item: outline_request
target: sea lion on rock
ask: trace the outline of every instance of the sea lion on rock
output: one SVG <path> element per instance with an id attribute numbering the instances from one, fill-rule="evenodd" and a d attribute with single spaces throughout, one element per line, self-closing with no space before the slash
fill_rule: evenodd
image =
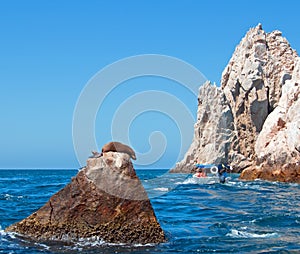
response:
<path id="1" fill-rule="evenodd" d="M 113 152 L 117 152 L 126 153 L 134 160 L 136 160 L 136 156 L 134 150 L 130 147 L 126 145 L 119 142 L 110 142 L 106 144 L 102 147 L 102 154 L 106 152 L 112 151 Z"/>

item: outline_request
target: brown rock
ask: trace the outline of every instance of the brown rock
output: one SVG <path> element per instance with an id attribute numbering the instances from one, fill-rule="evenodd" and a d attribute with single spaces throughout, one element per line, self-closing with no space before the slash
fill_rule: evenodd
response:
<path id="1" fill-rule="evenodd" d="M 165 241 L 165 236 L 155 216 L 153 209 L 146 193 L 132 166 L 129 155 L 122 153 L 107 152 L 101 158 L 90 158 L 87 162 L 87 166 L 78 173 L 67 186 L 52 196 L 48 202 L 36 212 L 25 219 L 8 227 L 5 231 L 13 231 L 32 238 L 40 240 L 56 240 L 75 241 L 81 238 L 86 238 L 97 237 L 107 242 L 114 243 L 159 243 Z"/>
<path id="2" fill-rule="evenodd" d="M 241 179 L 246 180 L 251 180 L 260 179 L 272 181 L 289 182 L 293 182 L 300 183 L 300 164 L 298 163 L 288 163 L 282 166 L 283 165 L 268 165 L 270 164 L 263 163 L 261 165 L 245 169 L 241 174 Z"/>

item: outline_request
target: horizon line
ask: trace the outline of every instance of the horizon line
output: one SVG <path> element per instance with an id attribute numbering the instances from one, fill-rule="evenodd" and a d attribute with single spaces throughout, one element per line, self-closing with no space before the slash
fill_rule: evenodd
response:
<path id="1" fill-rule="evenodd" d="M 0 172 L 2 170 L 79 170 L 82 168 L 0 168 Z M 134 170 L 171 170 L 168 168 L 137 168 Z"/>

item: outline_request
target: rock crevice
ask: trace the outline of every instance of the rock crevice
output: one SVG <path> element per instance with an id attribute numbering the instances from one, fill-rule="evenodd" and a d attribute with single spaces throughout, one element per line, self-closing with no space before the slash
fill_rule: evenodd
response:
<path id="1" fill-rule="evenodd" d="M 193 141 L 184 159 L 179 163 L 176 166 L 171 172 L 191 172 L 195 163 L 205 163 L 209 164 L 214 163 L 225 163 L 228 159 L 228 147 L 231 142 L 233 127 L 232 121 L 233 121 L 232 115 L 229 104 L 227 102 L 223 91 L 218 87 L 208 82 L 201 87 L 199 91 L 198 104 L 197 121 L 194 127 L 195 128 Z"/>
<path id="2" fill-rule="evenodd" d="M 266 34 L 260 23 L 255 27 L 250 29 L 236 48 L 228 64 L 222 73 L 221 88 L 213 87 L 209 81 L 199 89 L 198 117 L 195 126 L 194 139 L 190 148 L 182 161 L 176 164 L 175 168 L 170 172 L 192 172 L 194 163 L 202 163 L 206 164 L 225 162 L 231 164 L 237 173 L 247 169 L 253 169 L 253 165 L 257 166 L 264 162 L 264 168 L 271 163 L 283 166 L 288 164 L 291 157 L 296 158 L 298 144 L 292 145 L 290 140 L 294 140 L 291 134 L 298 136 L 289 126 L 293 126 L 300 120 L 296 110 L 299 93 L 297 93 L 296 88 L 300 82 L 299 75 L 299 68 L 295 65 L 299 62 L 297 53 L 291 47 L 280 31 L 274 31 Z M 280 127 L 285 121 L 286 125 L 279 130 L 273 128 L 280 116 Z M 273 145 L 274 134 L 278 139 L 276 145 Z M 216 140 L 222 135 L 223 145 Z M 225 123 L 222 129 L 218 127 L 221 122 Z M 241 176 L 246 178 L 250 171 Z M 294 107 L 290 112 L 287 107 Z M 227 135 L 224 136 L 224 127 Z M 272 123 L 268 118 L 274 119 Z M 279 162 L 284 160 L 286 164 Z M 272 153 L 272 149 L 277 152 Z M 294 88 L 295 92 L 291 92 Z"/>

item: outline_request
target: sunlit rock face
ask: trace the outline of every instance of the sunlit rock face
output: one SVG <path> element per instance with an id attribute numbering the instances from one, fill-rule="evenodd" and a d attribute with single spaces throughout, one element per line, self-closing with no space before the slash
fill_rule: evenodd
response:
<path id="1" fill-rule="evenodd" d="M 282 88 L 282 93 L 278 105 L 268 116 L 265 122 L 262 130 L 259 134 L 255 146 L 255 150 L 257 158 L 257 162 L 255 166 L 249 168 L 242 173 L 241 178 L 251 180 L 251 179 L 260 178 L 276 181 L 292 182 L 296 182 L 300 183 L 300 63 L 299 59 L 291 76 L 292 80 L 287 80 Z"/>
<path id="2" fill-rule="evenodd" d="M 291 77 L 297 57 L 297 53 L 291 48 L 288 42 L 279 31 L 274 31 L 270 33 L 266 33 L 260 24 L 254 28 L 250 29 L 237 47 L 222 75 L 221 86 L 232 110 L 236 140 L 230 149 L 229 156 L 230 160 L 240 171 L 249 166 L 256 160 L 255 145 L 257 137 L 261 130 L 268 115 L 277 107 L 282 91 L 282 87 Z"/>
<path id="3" fill-rule="evenodd" d="M 147 194 L 135 172 L 129 155 L 125 153 L 111 152 L 107 152 L 100 157 L 88 159 L 87 166 L 80 171 L 71 181 L 67 186 L 52 196 L 48 202 L 41 208 L 28 217 L 21 221 L 8 227 L 5 231 L 12 231 L 39 240 L 52 240 L 75 241 L 81 238 L 92 239 L 96 238 L 111 243 L 159 243 L 165 241 L 165 235 L 157 220 Z"/>
<path id="4" fill-rule="evenodd" d="M 199 89 L 198 104 L 197 121 L 194 127 L 194 136 L 193 141 L 185 157 L 181 162 L 177 164 L 175 168 L 170 171 L 174 173 L 179 172 L 192 172 L 194 168 L 194 164 L 199 162 L 207 164 L 220 163 L 225 163 L 228 159 L 228 154 L 232 131 L 233 129 L 233 120 L 231 110 L 222 90 L 209 82 L 207 82 Z"/>
<path id="5" fill-rule="evenodd" d="M 197 163 L 207 164 L 224 162 L 231 164 L 237 173 L 247 169 L 241 177 L 245 179 L 266 178 L 265 174 L 249 174 L 258 166 L 259 170 L 264 169 L 277 175 L 280 167 L 287 176 L 275 177 L 271 178 L 281 181 L 297 181 L 298 177 L 299 149 L 299 138 L 298 129 L 299 123 L 298 106 L 299 62 L 297 52 L 290 47 L 288 42 L 278 30 L 270 33 L 266 33 L 260 24 L 250 29 L 236 48 L 227 66 L 223 71 L 220 88 L 212 85 L 208 82 L 200 88 L 198 100 L 198 113 L 193 142 L 183 160 L 177 164 L 170 172 L 193 172 L 193 165 Z M 286 168 L 293 168 L 292 176 Z"/>

